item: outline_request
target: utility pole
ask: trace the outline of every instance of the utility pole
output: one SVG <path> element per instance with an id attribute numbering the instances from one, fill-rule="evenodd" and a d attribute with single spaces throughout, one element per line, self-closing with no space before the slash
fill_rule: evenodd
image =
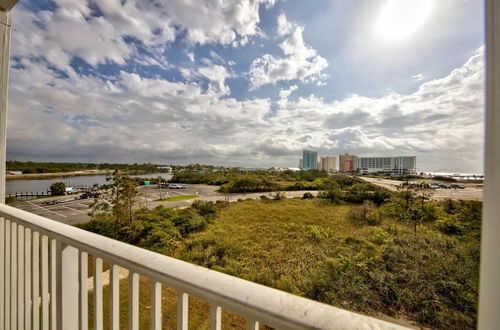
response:
<path id="1" fill-rule="evenodd" d="M 0 0 L 0 203 L 5 203 L 6 179 L 6 162 L 7 116 L 8 94 L 8 79 L 10 56 L 10 40 L 12 19 L 11 18 L 10 10 L 14 7 L 18 0 Z"/>
<path id="2" fill-rule="evenodd" d="M 162 184 L 162 177 L 160 176 L 158 176 L 158 180 L 159 192 L 159 198 L 161 202 L 162 199 L 162 190 L 161 192 Z"/>

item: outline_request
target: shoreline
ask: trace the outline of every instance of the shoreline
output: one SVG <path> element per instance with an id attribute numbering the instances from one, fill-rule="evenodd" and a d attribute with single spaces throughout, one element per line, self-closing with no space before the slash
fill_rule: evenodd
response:
<path id="1" fill-rule="evenodd" d="M 109 175 L 112 172 L 108 170 L 94 170 L 90 171 L 83 171 L 65 172 L 43 173 L 35 173 L 15 175 L 6 175 L 6 181 L 17 180 L 35 180 L 50 179 L 62 177 L 79 176 Z"/>
<path id="2" fill-rule="evenodd" d="M 13 175 L 6 175 L 6 181 L 17 180 L 36 180 L 51 179 L 63 177 L 86 176 L 111 175 L 115 170 L 91 170 L 89 171 L 80 171 L 64 172 L 42 173 L 36 173 Z M 121 174 L 130 175 L 134 175 L 149 174 L 144 172 L 138 171 L 121 171 L 120 170 Z"/>

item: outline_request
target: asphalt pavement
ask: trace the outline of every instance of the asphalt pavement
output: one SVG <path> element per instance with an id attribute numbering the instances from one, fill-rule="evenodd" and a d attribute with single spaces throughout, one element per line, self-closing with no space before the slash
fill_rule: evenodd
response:
<path id="1" fill-rule="evenodd" d="M 220 187 L 218 186 L 195 184 L 188 184 L 186 189 L 159 189 L 156 185 L 146 186 L 140 186 L 141 196 L 138 201 L 138 206 L 141 207 L 153 208 L 159 205 L 174 208 L 182 208 L 190 206 L 195 200 L 212 201 L 212 202 L 223 201 L 233 202 L 242 199 L 257 199 L 264 194 L 270 198 L 275 196 L 277 192 L 242 193 L 230 194 L 225 195 L 215 191 Z M 89 220 L 89 206 L 95 200 L 91 199 L 75 200 L 76 195 L 23 201 L 14 205 L 14 207 L 67 224 L 75 224 L 85 222 Z M 194 195 L 199 197 L 187 200 L 166 202 L 162 200 L 168 197 L 182 196 L 184 195 Z M 301 197 L 306 191 L 294 191 L 292 192 L 283 192 L 286 197 Z M 46 201 L 56 200 L 61 202 L 59 204 L 51 205 L 45 205 Z M 318 191 L 308 191 L 315 195 Z"/>

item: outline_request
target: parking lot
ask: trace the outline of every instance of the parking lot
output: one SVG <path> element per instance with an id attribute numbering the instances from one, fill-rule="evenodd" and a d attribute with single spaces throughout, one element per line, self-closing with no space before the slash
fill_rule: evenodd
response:
<path id="1" fill-rule="evenodd" d="M 185 189 L 173 189 L 165 188 L 159 189 L 156 185 L 144 186 L 140 186 L 141 195 L 138 200 L 138 207 L 142 207 L 153 208 L 159 205 L 176 208 L 188 207 L 196 200 L 212 201 L 213 202 L 226 200 L 230 202 L 249 198 L 256 199 L 263 195 L 267 195 L 272 198 L 277 192 L 241 193 L 225 195 L 217 192 L 218 186 L 195 184 L 188 184 Z M 89 205 L 93 203 L 94 199 L 79 199 L 75 200 L 76 195 L 66 196 L 24 201 L 13 205 L 17 208 L 67 224 L 75 224 L 84 222 L 88 220 Z M 187 195 L 200 196 L 189 200 L 173 201 L 161 201 L 169 197 L 182 196 Z M 285 192 L 285 197 L 301 197 L 306 191 Z M 50 201 L 60 201 L 60 203 L 52 205 L 45 205 Z M 315 195 L 318 191 L 309 191 Z"/>
<path id="2" fill-rule="evenodd" d="M 461 183 L 460 185 L 464 186 L 464 189 L 458 189 L 454 188 L 450 189 L 446 189 L 442 188 L 432 189 L 432 199 L 439 200 L 448 199 L 452 199 L 459 200 L 457 199 L 472 200 L 483 200 L 483 190 L 481 184 L 473 183 Z M 388 189 L 394 191 L 402 185 L 402 181 L 392 180 L 379 178 L 359 177 L 364 180 Z M 426 183 L 430 183 L 433 181 L 426 180 L 428 181 L 423 180 L 419 181 L 413 181 L 416 183 L 422 182 Z"/>
<path id="3" fill-rule="evenodd" d="M 17 208 L 67 224 L 75 224 L 84 222 L 89 219 L 88 212 L 90 211 L 89 207 L 93 202 L 94 198 L 84 199 L 74 199 L 79 195 L 72 195 L 70 196 L 64 196 L 23 201 L 14 205 Z M 155 185 L 149 186 L 140 186 L 141 196 L 138 201 L 138 206 L 152 208 L 161 205 L 169 207 L 185 207 L 190 205 L 194 199 L 190 200 L 171 202 L 162 202 L 158 200 L 170 197 L 185 195 L 199 195 L 199 199 L 210 200 L 212 197 L 214 201 L 218 199 L 224 200 L 223 195 L 214 191 L 219 188 L 218 186 L 198 185 L 187 185 L 185 189 L 172 189 L 164 188 L 160 189 Z M 59 203 L 52 205 L 45 205 L 55 201 Z"/>
<path id="4" fill-rule="evenodd" d="M 84 222 L 88 220 L 89 205 L 93 202 L 93 199 L 75 200 L 73 196 L 64 196 L 62 197 L 23 201 L 14 205 L 15 207 L 25 211 L 49 218 L 67 224 L 74 224 Z M 61 203 L 53 205 L 44 205 L 46 201 L 57 200 Z"/>

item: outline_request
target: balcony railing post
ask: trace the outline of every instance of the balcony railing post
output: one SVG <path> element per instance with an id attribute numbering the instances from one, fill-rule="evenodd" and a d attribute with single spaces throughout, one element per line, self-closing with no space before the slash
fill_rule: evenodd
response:
<path id="1" fill-rule="evenodd" d="M 58 258 L 59 260 L 57 264 L 58 290 L 58 296 L 57 300 L 58 304 L 58 326 L 57 328 L 61 330 L 68 329 L 78 329 L 79 323 L 79 251 L 75 248 L 68 245 L 62 244 Z"/>
<path id="2" fill-rule="evenodd" d="M 0 216 L 0 329 L 3 329 L 4 325 L 5 316 L 4 312 L 5 304 L 4 300 L 5 298 L 5 278 L 4 274 L 5 268 L 5 218 Z"/>
<path id="3" fill-rule="evenodd" d="M 6 133 L 8 87 L 8 81 L 10 46 L 11 20 L 10 12 L 4 11 L 0 9 L 0 203 L 5 203 L 5 189 L 6 159 L 6 139 L 7 135 Z"/>
<path id="4" fill-rule="evenodd" d="M 485 65 L 486 82 L 485 153 L 485 165 L 484 199 L 482 224 L 481 247 L 480 287 L 478 317 L 478 329 L 483 330 L 498 328 L 500 321 L 500 313 L 498 313 L 498 307 L 500 303 L 500 286 L 498 282 L 500 274 L 500 265 L 498 259 L 500 227 L 498 223 L 498 215 L 500 211 L 500 173 L 498 169 L 500 158 L 500 2 L 496 0 L 486 0 L 485 5 L 486 67 Z"/>

